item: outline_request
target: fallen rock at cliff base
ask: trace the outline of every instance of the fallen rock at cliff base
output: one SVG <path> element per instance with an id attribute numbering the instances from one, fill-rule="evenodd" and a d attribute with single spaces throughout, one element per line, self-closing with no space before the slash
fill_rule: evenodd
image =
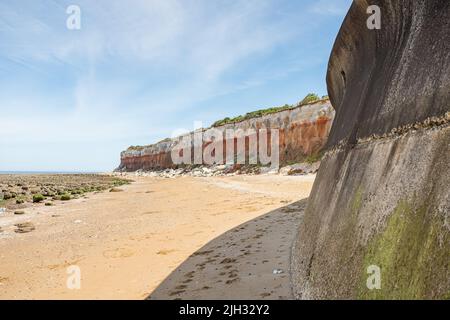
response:
<path id="1" fill-rule="evenodd" d="M 287 175 L 292 176 L 301 175 L 314 174 L 318 172 L 320 166 L 320 162 L 321 161 L 310 164 L 311 163 L 300 163 L 287 166 L 280 169 L 280 175 Z"/>
<path id="2" fill-rule="evenodd" d="M 288 163 L 320 152 L 326 144 L 335 113 L 328 98 L 305 104 L 300 104 L 291 108 L 241 121 L 215 127 L 213 128 L 225 134 L 223 142 L 227 145 L 234 144 L 236 148 L 240 148 L 236 140 L 226 135 L 226 131 L 243 132 L 256 129 L 279 130 L 279 163 Z M 157 171 L 177 166 L 172 159 L 172 152 L 179 148 L 179 142 L 185 139 L 193 140 L 194 131 L 182 136 L 164 140 L 152 145 L 136 147 L 131 147 L 121 153 L 121 162 L 115 172 L 136 172 L 140 173 L 144 170 L 153 170 Z M 237 150 L 237 154 L 244 152 L 249 156 L 249 142 L 243 145 L 243 150 Z M 212 141 L 204 137 L 201 145 L 202 151 Z M 200 129 L 197 131 L 205 135 L 209 129 Z M 197 147 L 192 146 L 190 150 L 195 151 Z M 228 167 L 219 170 L 228 171 Z"/>

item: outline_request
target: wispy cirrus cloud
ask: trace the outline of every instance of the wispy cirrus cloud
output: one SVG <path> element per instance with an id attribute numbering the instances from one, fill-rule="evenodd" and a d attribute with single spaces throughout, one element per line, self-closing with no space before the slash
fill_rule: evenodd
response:
<path id="1" fill-rule="evenodd" d="M 26 150 L 30 144 L 40 140 L 43 144 L 60 143 L 67 157 L 80 158 L 93 150 L 79 150 L 79 145 L 117 144 L 111 153 L 115 153 L 128 144 L 149 143 L 169 133 L 177 126 L 184 127 L 195 115 L 204 113 L 200 106 L 207 104 L 213 106 L 226 99 L 240 102 L 239 96 L 253 87 L 263 86 L 273 81 L 279 81 L 306 68 L 326 63 L 327 51 L 321 56 L 308 53 L 306 36 L 310 36 L 317 24 L 309 22 L 308 8 L 313 8 L 315 1 L 267 0 L 137 0 L 129 1 L 5 0 L 0 3 L 0 109 L 2 116 L 0 130 L 0 146 L 3 150 L 20 145 Z M 66 28 L 66 7 L 72 3 L 81 7 L 81 31 L 71 31 Z M 9 159 L 26 157 L 26 151 L 13 156 L 7 152 Z M 77 150 L 64 145 L 64 141 L 78 144 Z M 48 156 L 50 162 L 54 153 L 62 151 L 50 149 Z M 265 90 L 263 95 L 271 97 L 271 90 Z M 0 170 L 3 164 L 4 153 L 0 158 Z M 291 54 L 298 49 L 298 56 Z M 300 47 L 304 40 L 304 52 Z"/>
<path id="2" fill-rule="evenodd" d="M 309 7 L 309 11 L 313 13 L 321 15 L 338 16 L 344 15 L 347 12 L 352 0 L 318 0 Z"/>

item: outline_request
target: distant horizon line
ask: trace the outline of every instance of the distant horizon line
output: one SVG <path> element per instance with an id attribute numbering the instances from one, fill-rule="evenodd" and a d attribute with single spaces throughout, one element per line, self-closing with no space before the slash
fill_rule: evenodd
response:
<path id="1" fill-rule="evenodd" d="M 105 172 L 110 172 L 106 170 L 104 171 L 86 171 L 72 170 L 74 171 L 66 170 L 56 170 L 52 171 L 44 170 L 0 170 L 0 175 L 3 174 L 93 174 Z"/>

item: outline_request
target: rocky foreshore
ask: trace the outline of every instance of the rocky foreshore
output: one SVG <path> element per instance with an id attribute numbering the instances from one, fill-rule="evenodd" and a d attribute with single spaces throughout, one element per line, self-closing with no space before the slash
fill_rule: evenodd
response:
<path id="1" fill-rule="evenodd" d="M 82 197 L 86 193 L 103 191 L 129 183 L 129 180 L 101 174 L 2 174 L 0 177 L 0 210 L 8 208 L 13 209 L 21 209 L 26 207 L 31 203 L 45 203 L 45 205 L 50 206 L 56 201 L 66 201 Z"/>
<path id="2" fill-rule="evenodd" d="M 317 173 L 320 165 L 320 161 L 309 163 L 299 163 L 288 165 L 278 169 L 269 167 L 253 166 L 225 165 L 206 166 L 186 167 L 174 169 L 154 170 L 143 170 L 141 169 L 134 172 L 115 172 L 114 175 L 126 177 L 129 176 L 154 177 L 165 178 L 172 178 L 188 176 L 193 177 L 207 177 L 224 176 L 247 175 L 272 174 L 277 174 L 287 176 L 291 176 L 311 174 Z"/>

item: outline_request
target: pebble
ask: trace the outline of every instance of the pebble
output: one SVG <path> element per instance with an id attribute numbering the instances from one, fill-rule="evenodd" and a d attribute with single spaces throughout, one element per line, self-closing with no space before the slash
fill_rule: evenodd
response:
<path id="1" fill-rule="evenodd" d="M 19 223 L 14 225 L 18 228 L 15 230 L 13 230 L 17 233 L 27 233 L 32 231 L 35 230 L 35 225 L 30 222 L 26 222 L 22 223 Z"/>
<path id="2" fill-rule="evenodd" d="M 274 174 L 287 175 L 312 174 L 317 172 L 320 164 L 320 161 L 312 164 L 302 163 L 287 166 L 280 169 L 268 167 L 255 167 L 236 169 L 235 165 L 221 165 L 207 166 L 191 168 L 168 169 L 157 171 L 150 171 L 138 170 L 134 172 L 135 176 L 149 177 L 172 178 L 189 176 L 196 177 L 230 176 L 233 176 L 239 174 L 245 174 L 250 175 L 263 174 L 276 175 Z M 115 175 L 124 175 L 120 172 Z"/>

